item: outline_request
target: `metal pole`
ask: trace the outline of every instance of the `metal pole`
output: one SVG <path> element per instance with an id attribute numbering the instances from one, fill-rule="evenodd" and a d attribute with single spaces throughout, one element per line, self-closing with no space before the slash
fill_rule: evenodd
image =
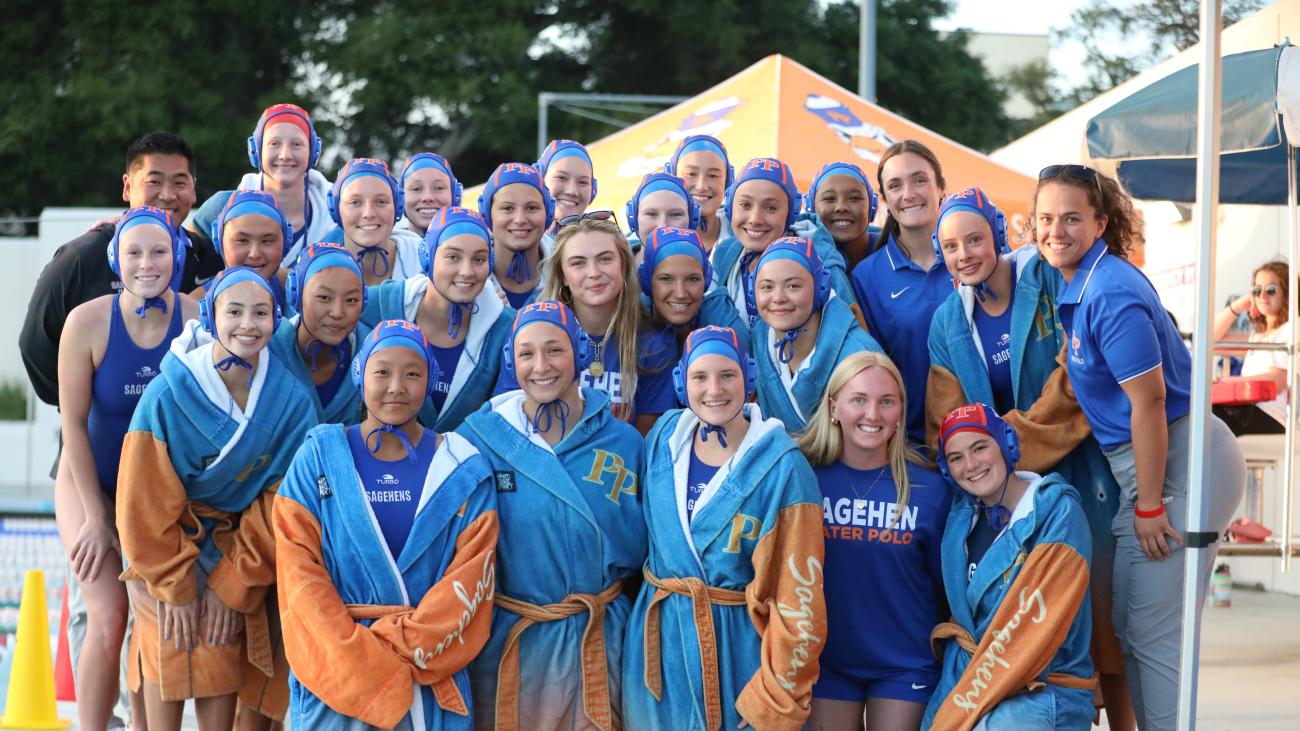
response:
<path id="1" fill-rule="evenodd" d="M 1282 572 L 1290 571 L 1292 562 L 1292 514 L 1294 498 L 1295 458 L 1295 429 L 1297 414 L 1297 403 L 1294 397 L 1296 381 L 1296 345 L 1300 340 L 1300 320 L 1292 316 L 1290 320 L 1290 347 L 1287 358 L 1288 368 L 1288 397 L 1287 420 L 1284 460 L 1283 507 L 1281 519 L 1282 540 Z M 1287 216 L 1288 220 L 1289 264 L 1292 272 L 1300 260 L 1300 241 L 1297 237 L 1297 191 L 1295 149 L 1287 140 L 1287 165 L 1288 197 Z M 1300 294 L 1292 284 L 1288 288 L 1288 312 L 1300 312 L 1297 302 Z"/>
<path id="2" fill-rule="evenodd" d="M 539 159 L 546 147 L 549 142 L 548 113 L 550 98 L 549 92 L 540 92 L 538 96 L 539 112 L 537 142 L 537 154 Z"/>
<path id="3" fill-rule="evenodd" d="M 1206 479 L 1209 473 L 1210 386 L 1212 381 L 1212 337 L 1195 338 L 1193 360 L 1190 421 L 1188 512 L 1185 530 L 1182 628 L 1177 728 L 1181 730 L 1195 729 L 1201 606 L 1199 589 L 1202 552 L 1211 549 L 1217 536 L 1204 534 Z M 1194 333 L 1210 333 L 1211 308 L 1214 298 L 1219 190 L 1219 127 L 1221 100 L 1221 61 L 1220 56 L 1221 0 L 1201 0 L 1200 39 L 1202 54 L 1199 71 L 1196 186 L 1199 248 L 1197 296 Z"/>
<path id="4" fill-rule="evenodd" d="M 860 0 L 859 76 L 858 95 L 866 100 L 875 103 L 876 96 L 876 0 Z"/>

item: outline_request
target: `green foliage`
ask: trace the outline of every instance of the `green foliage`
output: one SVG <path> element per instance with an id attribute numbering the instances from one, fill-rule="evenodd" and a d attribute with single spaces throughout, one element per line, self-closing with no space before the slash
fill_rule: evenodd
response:
<path id="1" fill-rule="evenodd" d="M 27 390 L 24 384 L 18 381 L 7 381 L 0 383 L 0 421 L 25 421 L 27 417 Z"/>
<path id="2" fill-rule="evenodd" d="M 169 129 L 187 136 L 198 157 L 199 200 L 236 182 L 247 169 L 245 141 L 261 108 L 276 101 L 295 101 L 311 109 L 326 144 L 321 170 L 331 177 L 346 156 L 365 153 L 399 163 L 406 154 L 420 149 L 437 149 L 454 161 L 459 178 L 481 181 L 499 161 L 535 159 L 538 91 L 693 95 L 772 53 L 783 53 L 848 88 L 857 86 L 858 2 L 808 0 L 623 0 L 478 0 L 456 4 L 401 0 L 347 1 L 160 0 L 144 6 L 97 0 L 46 3 L 27 2 L 0 27 L 0 56 L 19 68 L 0 80 L 0 161 L 9 182 L 0 213 L 34 213 L 46 205 L 115 205 L 120 199 L 123 150 L 148 129 Z M 930 23 L 950 10 L 946 0 L 879 0 L 878 92 L 882 106 L 969 145 L 985 150 L 1007 139 L 1011 128 L 1001 109 L 1003 93 L 965 49 L 961 33 L 940 37 Z M 552 115 L 552 134 L 590 140 L 611 133 L 615 127 L 566 113 Z"/>
<path id="3" fill-rule="evenodd" d="M 291 98 L 291 79 L 301 59 L 304 37 L 295 29 L 315 27 L 321 11 L 319 3 L 296 0 L 269 3 L 246 0 L 214 0 L 203 3 L 168 0 L 142 4 L 89 0 L 22 3 L 23 9 L 11 8 L 0 28 L 0 55 L 11 67 L 0 79 L 0 169 L 5 169 L 6 193 L 0 212 L 34 213 L 51 205 L 112 205 L 120 202 L 124 152 L 129 143 L 147 130 L 166 129 L 184 134 L 197 153 L 200 200 L 219 186 L 230 187 L 247 168 L 244 143 L 263 104 Z"/>
<path id="4" fill-rule="evenodd" d="M 1083 84 L 1062 95 L 1060 102 L 1070 107 L 1079 105 L 1133 77 L 1139 72 L 1199 42 L 1199 16 L 1201 0 L 1149 0 L 1121 5 L 1105 0 L 1093 0 L 1089 4 L 1074 11 L 1070 20 L 1070 36 L 1084 45 L 1088 78 Z M 1225 27 L 1253 13 L 1263 5 L 1263 0 L 1223 0 L 1222 10 Z M 1149 39 L 1144 48 L 1134 49 L 1122 41 L 1135 36 Z"/>

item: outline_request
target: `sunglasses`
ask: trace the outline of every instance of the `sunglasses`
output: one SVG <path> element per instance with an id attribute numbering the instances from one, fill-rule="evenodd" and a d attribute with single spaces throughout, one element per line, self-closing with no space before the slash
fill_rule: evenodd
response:
<path id="1" fill-rule="evenodd" d="M 1266 287 L 1258 286 L 1254 286 L 1251 291 L 1253 296 L 1258 297 L 1262 294 L 1272 297 L 1278 295 L 1281 290 L 1280 289 L 1279 285 L 1271 284 Z"/>
<path id="2" fill-rule="evenodd" d="M 617 219 L 613 210 L 598 210 L 559 218 L 556 222 L 557 226 L 557 230 L 580 222 L 586 220 L 594 220 L 598 221 L 613 220 L 617 225 Z"/>
<path id="3" fill-rule="evenodd" d="M 1075 164 L 1048 165 L 1039 171 L 1038 180 L 1042 181 L 1066 176 L 1081 179 L 1091 182 L 1096 179 L 1097 171 L 1087 166 Z"/>

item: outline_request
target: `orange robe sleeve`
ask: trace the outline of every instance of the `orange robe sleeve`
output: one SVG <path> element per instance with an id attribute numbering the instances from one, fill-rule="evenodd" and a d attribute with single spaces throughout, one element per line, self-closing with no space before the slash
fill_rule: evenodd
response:
<path id="1" fill-rule="evenodd" d="M 273 509 L 276 561 L 279 570 L 278 591 L 285 653 L 297 679 L 336 712 L 382 728 L 393 728 L 409 710 L 414 699 L 413 670 L 391 647 L 354 619 L 340 597 L 324 564 L 319 523 L 307 509 L 289 498 L 276 497 Z"/>
<path id="2" fill-rule="evenodd" d="M 428 591 L 413 610 L 380 618 L 373 623 L 370 630 L 404 660 L 412 665 L 417 682 L 428 685 L 447 679 L 466 666 L 477 655 L 489 638 L 495 585 L 495 554 L 499 530 L 498 515 L 494 509 L 482 513 L 463 529 L 457 540 L 456 553 L 441 578 Z"/>
<path id="3" fill-rule="evenodd" d="M 755 576 L 745 591 L 751 619 L 761 638 L 760 668 L 742 690 L 736 703 L 736 709 L 753 727 L 762 731 L 800 731 L 809 716 L 812 688 L 819 674 L 819 659 L 826 637 L 827 619 L 823 590 L 824 538 L 822 511 L 820 505 L 800 503 L 785 508 L 778 513 L 777 525 L 760 540 L 752 557 Z"/>
<path id="4" fill-rule="evenodd" d="M 168 604 L 181 605 L 191 603 L 197 596 L 197 577 L 194 565 L 200 551 L 182 524 L 189 512 L 187 494 L 171 463 L 166 444 L 148 430 L 130 431 L 125 435 L 118 477 L 116 516 L 123 553 L 129 568 L 121 575 L 123 579 L 143 579 L 150 595 Z"/>
<path id="5" fill-rule="evenodd" d="M 1021 443 L 1021 456 L 1017 469 L 1045 474 L 1091 434 L 1089 424 L 1073 393 L 1064 363 L 1064 347 L 1057 358 L 1057 367 L 1048 378 L 1037 400 L 1028 410 L 1014 409 L 1001 416 L 1014 427 Z M 926 400 L 926 441 L 933 453 L 937 454 L 939 430 L 943 420 L 951 410 L 967 403 L 965 392 L 954 374 L 941 366 L 931 366 L 928 374 Z"/>
<path id="6" fill-rule="evenodd" d="M 1038 680 L 1064 641 L 1088 591 L 1089 574 L 1087 561 L 1078 551 L 1063 542 L 1038 545 L 1029 555 L 972 655 L 971 661 L 933 718 L 933 728 L 969 730 L 998 704 Z"/>
<path id="7" fill-rule="evenodd" d="M 218 536 L 216 540 L 222 553 L 221 559 L 208 578 L 208 587 L 230 608 L 245 614 L 249 614 L 265 606 L 266 592 L 276 582 L 275 555 L 275 542 L 272 521 L 272 510 L 278 483 L 260 494 L 240 516 L 237 529 L 227 537 Z"/>

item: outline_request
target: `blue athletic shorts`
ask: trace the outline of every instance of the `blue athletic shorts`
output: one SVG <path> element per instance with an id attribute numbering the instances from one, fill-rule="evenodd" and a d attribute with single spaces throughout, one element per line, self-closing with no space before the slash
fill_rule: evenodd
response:
<path id="1" fill-rule="evenodd" d="M 853 674 L 841 673 L 833 668 L 823 665 L 820 670 L 820 676 L 813 688 L 813 697 L 818 699 L 858 702 L 874 697 L 928 704 L 937 682 L 938 674 L 914 671 L 903 671 L 876 678 L 864 678 Z"/>

